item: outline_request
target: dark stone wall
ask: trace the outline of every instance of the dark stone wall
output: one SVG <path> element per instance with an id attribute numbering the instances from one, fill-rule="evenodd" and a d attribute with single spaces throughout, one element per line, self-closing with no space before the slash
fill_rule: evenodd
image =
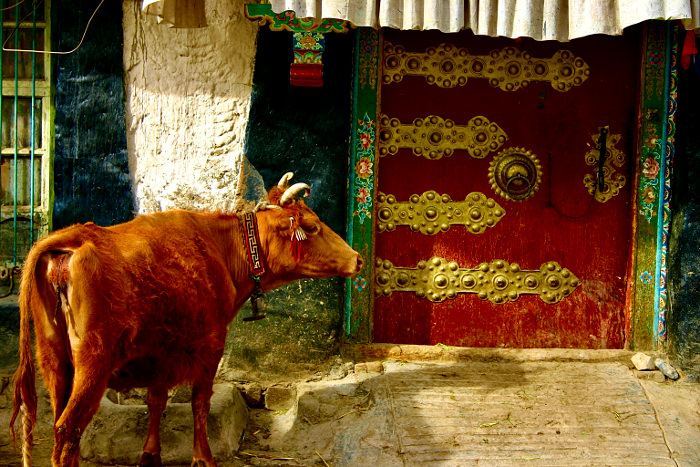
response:
<path id="1" fill-rule="evenodd" d="M 700 63 L 697 69 L 680 70 L 679 77 L 676 120 L 677 128 L 675 157 L 674 155 L 671 200 L 672 221 L 669 254 L 669 272 L 668 270 L 670 305 L 667 320 L 668 351 L 674 362 L 696 378 L 700 371 L 700 196 L 700 140 L 697 135 L 700 122 Z"/>
<path id="2" fill-rule="evenodd" d="M 122 2 L 103 2 L 90 25 L 82 45 L 76 52 L 68 55 L 56 55 L 52 57 L 55 87 L 55 145 L 54 182 L 55 196 L 53 225 L 56 229 L 78 222 L 93 221 L 100 225 L 111 225 L 132 219 L 134 206 L 129 175 L 125 120 L 122 48 Z M 52 42 L 54 50 L 70 50 L 79 44 L 86 26 L 97 4 L 86 0 L 66 0 L 54 6 L 52 13 Z"/>
<path id="3" fill-rule="evenodd" d="M 267 189 L 288 171 L 296 173 L 292 182 L 306 182 L 312 187 L 312 194 L 306 202 L 334 230 L 344 232 L 345 224 L 348 154 L 351 108 L 352 46 L 354 33 L 342 34 L 332 33 L 326 35 L 326 49 L 323 55 L 324 71 L 324 86 L 320 88 L 295 87 L 289 84 L 290 65 L 293 61 L 292 32 L 272 32 L 267 28 L 261 28 L 258 40 L 252 100 L 245 151 L 248 159 L 263 177 Z"/>
<path id="4" fill-rule="evenodd" d="M 320 88 L 292 87 L 289 82 L 290 66 L 293 60 L 291 32 L 271 32 L 268 28 L 261 28 L 258 39 L 253 92 L 246 144 L 247 159 L 263 177 L 266 189 L 274 185 L 286 171 L 295 172 L 292 182 L 307 182 L 313 190 L 306 203 L 333 229 L 344 237 L 345 227 L 348 155 L 350 128 L 352 60 L 354 34 L 326 34 L 326 48 L 323 56 L 324 70 L 324 86 Z M 247 304 L 232 324 L 228 342 L 226 367 L 233 370 L 285 373 L 290 365 L 310 364 L 310 370 L 336 352 L 343 314 L 343 279 L 330 278 L 293 283 L 267 294 L 269 304 L 266 319 L 253 322 L 243 322 L 241 318 L 250 312 Z"/>

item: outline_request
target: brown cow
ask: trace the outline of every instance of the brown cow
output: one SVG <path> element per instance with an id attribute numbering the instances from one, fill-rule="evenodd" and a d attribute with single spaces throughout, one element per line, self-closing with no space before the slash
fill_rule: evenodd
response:
<path id="1" fill-rule="evenodd" d="M 31 463 L 32 430 L 36 420 L 37 399 L 31 350 L 30 319 L 34 320 L 38 363 L 54 410 L 54 444 L 52 460 L 54 466 L 78 466 L 80 436 L 97 410 L 105 389 L 148 388 L 149 428 L 140 465 L 160 465 L 159 423 L 171 387 L 191 384 L 194 421 L 193 466 L 216 466 L 207 440 L 206 425 L 214 376 L 224 348 L 228 325 L 251 294 L 258 294 L 301 278 L 334 276 L 349 277 L 359 271 L 363 259 L 295 196 L 301 191 L 310 192 L 307 184 L 288 185 L 291 172 L 268 192 L 268 202 L 243 221 L 243 215 L 200 213 L 178 210 L 139 216 L 130 222 L 105 228 L 90 223 L 64 228 L 37 242 L 26 258 L 20 290 L 20 363 L 15 375 L 14 410 L 11 427 L 21 409 L 23 413 L 23 458 L 25 467 Z M 259 245 L 245 235 L 245 224 L 252 234 L 253 221 L 257 221 Z"/>

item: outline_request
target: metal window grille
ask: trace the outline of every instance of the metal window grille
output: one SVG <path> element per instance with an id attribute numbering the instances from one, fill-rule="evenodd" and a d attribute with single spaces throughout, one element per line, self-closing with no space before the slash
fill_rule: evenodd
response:
<path id="1" fill-rule="evenodd" d="M 1 119 L 0 126 L 1 144 L 0 167 L 0 257 L 5 267 L 14 266 L 20 262 L 36 239 L 48 233 L 51 223 L 51 112 L 51 78 L 50 55 L 40 52 L 50 50 L 49 5 L 47 0 L 0 0 L 0 36 L 2 40 L 2 58 L 0 62 L 0 74 L 2 78 L 2 92 L 0 98 Z"/>

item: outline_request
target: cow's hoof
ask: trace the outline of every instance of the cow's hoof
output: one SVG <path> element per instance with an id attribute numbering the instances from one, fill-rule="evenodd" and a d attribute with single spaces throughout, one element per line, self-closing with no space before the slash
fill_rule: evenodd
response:
<path id="1" fill-rule="evenodd" d="M 196 459 L 192 461 L 191 467 L 218 467 L 213 459 L 211 461 L 207 461 L 203 459 Z"/>
<path id="2" fill-rule="evenodd" d="M 138 465 L 140 467 L 162 467 L 162 464 L 160 454 L 152 454 L 147 452 L 143 452 L 141 459 Z"/>

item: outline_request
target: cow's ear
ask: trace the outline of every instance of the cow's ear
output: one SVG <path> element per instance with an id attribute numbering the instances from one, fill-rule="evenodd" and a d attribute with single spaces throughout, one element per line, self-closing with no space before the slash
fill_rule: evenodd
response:
<path id="1" fill-rule="evenodd" d="M 302 217 L 300 214 L 299 209 L 295 209 L 295 205 L 280 210 L 275 210 L 275 213 L 273 223 L 274 229 L 281 233 L 285 232 L 290 235 L 293 226 L 295 228 L 299 226 L 298 222 Z"/>
<path id="2" fill-rule="evenodd" d="M 284 192 L 285 191 L 276 186 L 274 186 L 269 190 L 268 195 L 268 199 L 269 203 L 274 205 L 278 205 L 281 197 Z"/>
<path id="3" fill-rule="evenodd" d="M 290 216 L 286 211 L 282 211 L 279 215 L 276 215 L 273 225 L 275 230 L 279 232 L 289 231 L 291 227 Z"/>

